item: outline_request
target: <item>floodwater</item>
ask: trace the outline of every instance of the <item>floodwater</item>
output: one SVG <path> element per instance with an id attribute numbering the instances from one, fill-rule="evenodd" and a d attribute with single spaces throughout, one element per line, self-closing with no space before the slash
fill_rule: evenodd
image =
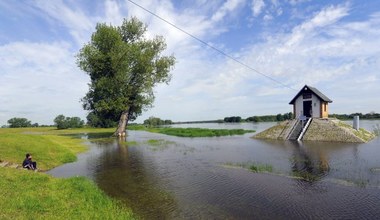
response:
<path id="1" fill-rule="evenodd" d="M 300 142 L 266 141 L 252 139 L 253 133 L 239 136 L 204 138 L 183 138 L 138 131 L 128 131 L 127 143 L 113 139 L 98 139 L 99 137 L 84 136 L 88 141 L 89 151 L 79 156 L 77 162 L 60 166 L 48 172 L 54 176 L 65 177 L 80 175 L 89 177 L 107 194 L 123 202 L 142 218 L 149 219 L 379 219 L 380 212 L 380 137 L 366 144 L 329 143 L 325 142 Z M 244 123 L 242 124 L 202 124 L 174 125 L 184 127 L 235 128 L 253 129 L 261 132 L 275 123 Z M 246 168 L 253 164 L 259 165 L 266 164 L 273 169 L 269 173 L 255 173 Z M 380 121 L 361 121 L 361 126 L 371 131 Z"/>

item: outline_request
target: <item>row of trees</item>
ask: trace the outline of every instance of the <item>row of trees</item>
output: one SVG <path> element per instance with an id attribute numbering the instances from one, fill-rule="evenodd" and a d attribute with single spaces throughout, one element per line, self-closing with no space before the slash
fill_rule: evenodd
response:
<path id="1" fill-rule="evenodd" d="M 289 120 L 293 119 L 293 114 L 294 113 L 290 112 L 289 113 L 273 115 L 255 116 L 248 117 L 246 120 L 248 122 L 264 122 L 281 121 Z"/>
<path id="2" fill-rule="evenodd" d="M 380 119 L 380 113 L 370 112 L 371 113 L 364 114 L 360 113 L 344 114 L 330 114 L 329 117 L 332 118 L 336 118 L 342 120 L 350 120 L 354 118 L 354 116 L 359 116 L 360 119 Z"/>
<path id="3" fill-rule="evenodd" d="M 148 119 L 144 120 L 144 123 L 143 124 L 147 126 L 152 127 L 163 125 L 168 125 L 172 124 L 172 121 L 170 120 L 163 120 L 159 118 L 155 117 L 149 117 Z"/>
<path id="4" fill-rule="evenodd" d="M 289 113 L 273 115 L 256 116 L 252 116 L 245 119 L 243 119 L 239 116 L 225 117 L 224 120 L 218 120 L 218 122 L 236 123 L 243 122 L 266 122 L 279 121 L 283 121 L 293 119 L 293 115 L 290 111 Z"/>
<path id="5" fill-rule="evenodd" d="M 79 128 L 84 126 L 85 122 L 78 117 L 66 117 L 63 115 L 58 115 L 54 120 L 55 127 L 56 125 L 58 129 L 77 128 Z M 35 127 L 49 127 L 49 125 L 40 125 L 37 123 L 33 123 L 32 125 L 31 121 L 26 118 L 21 118 L 15 117 L 13 118 L 12 118 L 7 121 L 9 125 L 10 126 L 2 126 L 3 128 L 7 127 L 12 128 Z"/>

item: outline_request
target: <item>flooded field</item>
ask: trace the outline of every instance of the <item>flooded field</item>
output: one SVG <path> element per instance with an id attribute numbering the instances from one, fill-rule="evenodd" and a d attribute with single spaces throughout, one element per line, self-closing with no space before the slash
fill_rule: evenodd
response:
<path id="1" fill-rule="evenodd" d="M 88 136 L 89 152 L 79 155 L 78 162 L 67 164 L 49 171 L 53 176 L 64 177 L 80 175 L 89 177 L 107 194 L 124 202 L 143 218 L 150 219 L 196 219 L 203 218 L 224 219 L 229 218 L 262 219 L 376 219 L 380 214 L 380 152 L 380 139 L 378 138 L 366 144 L 354 144 L 317 142 L 287 142 L 255 140 L 252 133 L 241 136 L 202 138 L 183 138 L 138 131 L 128 131 L 127 142 Z M 262 131 L 275 123 L 244 123 L 242 124 L 202 124 L 174 125 L 180 127 L 225 128 L 241 128 Z M 380 121 L 361 121 L 361 126 L 371 131 Z M 255 168 L 266 167 L 257 173 L 251 171 Z"/>

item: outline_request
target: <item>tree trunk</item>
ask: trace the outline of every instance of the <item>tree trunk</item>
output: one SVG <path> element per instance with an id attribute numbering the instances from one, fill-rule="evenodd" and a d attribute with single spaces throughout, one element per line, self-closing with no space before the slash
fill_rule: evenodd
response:
<path id="1" fill-rule="evenodd" d="M 115 132 L 114 135 L 115 136 L 122 137 L 126 136 L 126 130 L 128 122 L 129 109 L 125 111 L 121 114 L 119 122 L 118 127 Z"/>

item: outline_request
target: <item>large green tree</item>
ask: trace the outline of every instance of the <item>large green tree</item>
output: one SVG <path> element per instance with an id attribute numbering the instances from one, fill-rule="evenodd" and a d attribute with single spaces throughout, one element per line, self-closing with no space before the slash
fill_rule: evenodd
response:
<path id="1" fill-rule="evenodd" d="M 96 31 L 92 34 L 91 41 L 82 48 L 77 57 L 77 63 L 80 68 L 90 76 L 91 81 L 89 85 L 89 90 L 86 95 L 82 100 L 84 109 L 89 110 L 92 118 L 101 124 L 105 124 L 110 125 L 109 121 L 118 122 L 118 127 L 114 135 L 124 135 L 129 120 L 133 120 L 148 108 L 152 107 L 154 99 L 153 88 L 159 83 L 167 83 L 171 80 L 170 70 L 175 65 L 175 60 L 174 56 L 165 56 L 161 54 L 166 48 L 166 44 L 163 36 L 156 36 L 151 39 L 146 38 L 145 34 L 147 29 L 147 26 L 134 17 L 128 20 L 125 18 L 121 26 L 115 26 L 104 24 L 97 24 Z"/>

